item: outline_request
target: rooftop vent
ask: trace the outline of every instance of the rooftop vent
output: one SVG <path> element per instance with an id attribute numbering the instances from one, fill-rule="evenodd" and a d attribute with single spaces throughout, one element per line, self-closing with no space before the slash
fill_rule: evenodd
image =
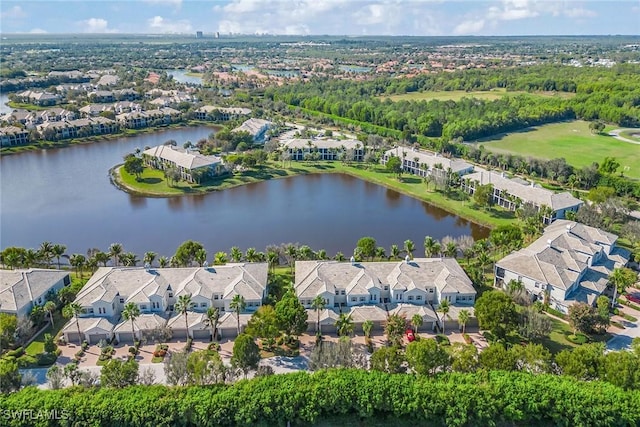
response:
<path id="1" fill-rule="evenodd" d="M 352 265 L 355 265 L 355 260 L 354 256 L 351 256 L 350 259 L 350 261 Z"/>
<path id="2" fill-rule="evenodd" d="M 552 241 L 553 240 L 549 239 L 547 241 L 547 247 L 551 248 L 552 246 Z"/>
<path id="3" fill-rule="evenodd" d="M 409 255 L 407 254 L 405 257 L 405 262 L 408 263 L 409 263 L 410 259 Z"/>

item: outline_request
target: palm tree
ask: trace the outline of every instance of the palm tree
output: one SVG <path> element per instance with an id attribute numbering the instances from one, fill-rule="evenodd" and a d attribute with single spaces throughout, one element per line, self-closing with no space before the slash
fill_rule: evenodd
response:
<path id="1" fill-rule="evenodd" d="M 414 332 L 417 336 L 419 328 L 423 325 L 423 318 L 419 313 L 418 315 L 417 313 L 412 316 L 411 323 L 414 328 Z"/>
<path id="2" fill-rule="evenodd" d="M 169 264 L 169 260 L 167 257 L 163 256 L 161 256 L 158 261 L 159 261 L 159 267 L 162 268 L 166 268 Z"/>
<path id="3" fill-rule="evenodd" d="M 256 262 L 257 260 L 257 256 L 258 256 L 255 248 L 248 248 L 245 253 L 245 259 L 249 262 Z"/>
<path id="4" fill-rule="evenodd" d="M 149 264 L 147 265 L 152 266 L 155 259 L 157 255 L 156 253 L 152 251 L 149 251 L 144 254 L 143 261 L 146 264 L 144 265 Z"/>
<path id="5" fill-rule="evenodd" d="M 206 261 L 207 255 L 207 251 L 204 249 L 198 249 L 195 254 L 194 258 L 201 268 L 203 266 Z"/>
<path id="6" fill-rule="evenodd" d="M 372 320 L 367 319 L 363 322 L 362 326 L 364 334 L 367 339 L 371 339 L 371 334 L 374 324 Z"/>
<path id="7" fill-rule="evenodd" d="M 384 248 L 385 247 L 377 247 L 376 250 L 376 254 L 375 256 L 381 260 L 385 259 L 386 257 L 386 252 Z"/>
<path id="8" fill-rule="evenodd" d="M 109 254 L 104 252 L 98 251 L 100 252 L 95 253 L 94 257 L 96 260 L 96 262 L 104 264 L 103 265 L 103 267 L 106 267 L 106 265 L 110 258 Z"/>
<path id="9" fill-rule="evenodd" d="M 390 259 L 396 260 L 399 259 L 400 255 L 400 250 L 398 246 L 394 244 L 392 244 L 390 250 Z"/>
<path id="10" fill-rule="evenodd" d="M 339 318 L 336 320 L 335 325 L 337 329 L 338 335 L 343 336 L 349 336 L 353 333 L 354 329 L 353 319 L 352 321 L 351 315 L 347 315 L 344 313 L 340 313 Z"/>
<path id="11" fill-rule="evenodd" d="M 237 246 L 233 246 L 231 249 L 231 258 L 234 263 L 239 263 L 242 259 L 242 251 Z"/>
<path id="12" fill-rule="evenodd" d="M 314 257 L 314 253 L 312 249 L 307 245 L 304 245 L 299 248 L 298 253 L 298 258 L 302 260 L 312 260 Z"/>
<path id="13" fill-rule="evenodd" d="M 114 266 L 118 266 L 118 260 L 123 251 L 123 247 L 122 244 L 118 243 L 112 243 L 109 247 L 109 256 L 113 258 L 113 262 Z"/>
<path id="14" fill-rule="evenodd" d="M 462 333 L 465 333 L 465 328 L 468 321 L 470 317 L 470 312 L 465 309 L 461 309 L 458 315 L 458 321 L 462 329 Z"/>
<path id="15" fill-rule="evenodd" d="M 32 249 L 26 249 L 24 252 L 23 264 L 26 268 L 35 266 L 38 260 L 41 259 L 44 261 L 46 261 L 44 257 L 40 251 L 36 251 Z"/>
<path id="16" fill-rule="evenodd" d="M 42 258 L 47 264 L 47 266 L 50 266 L 52 258 L 53 258 L 53 245 L 50 241 L 46 241 L 42 243 L 41 244 L 39 248 L 39 252 Z"/>
<path id="17" fill-rule="evenodd" d="M 425 257 L 430 258 L 440 253 L 441 247 L 440 243 L 435 239 L 430 236 L 426 236 L 424 241 L 425 253 Z"/>
<path id="18" fill-rule="evenodd" d="M 230 308 L 236 313 L 237 323 L 237 331 L 238 337 L 240 334 L 240 323 L 239 318 L 240 312 L 244 311 L 246 307 L 246 303 L 244 297 L 238 294 L 236 294 L 233 298 L 230 304 Z"/>
<path id="19" fill-rule="evenodd" d="M 128 302 L 124 307 L 122 311 L 122 315 L 125 320 L 130 320 L 131 322 L 134 343 L 136 339 L 135 334 L 134 322 L 136 318 L 140 316 L 140 310 L 137 304 L 132 302 Z"/>
<path id="20" fill-rule="evenodd" d="M 326 250 L 322 249 L 319 249 L 316 254 L 316 258 L 320 260 L 327 260 L 328 258 Z"/>
<path id="21" fill-rule="evenodd" d="M 413 259 L 413 253 L 415 250 L 415 246 L 414 242 L 408 239 L 404 241 L 404 251 L 409 255 L 410 259 Z"/>
<path id="22" fill-rule="evenodd" d="M 438 311 L 439 311 L 443 314 L 442 319 L 442 323 L 443 335 L 445 332 L 445 323 L 447 316 L 448 318 L 448 313 L 450 310 L 450 304 L 448 300 L 445 299 L 440 302 L 440 306 L 438 307 Z"/>
<path id="23" fill-rule="evenodd" d="M 295 263 L 298 254 L 297 249 L 294 244 L 288 244 L 285 249 L 285 254 L 288 260 L 289 265 L 290 265 L 291 272 L 293 275 Z"/>
<path id="24" fill-rule="evenodd" d="M 43 307 L 44 311 L 49 315 L 52 331 L 54 327 L 53 312 L 54 312 L 56 308 L 56 304 L 52 301 L 47 301 L 44 305 Z"/>
<path id="25" fill-rule="evenodd" d="M 205 323 L 211 327 L 212 333 L 212 341 L 216 339 L 217 335 L 217 327 L 219 319 L 220 314 L 220 310 L 216 307 L 211 306 L 207 309 Z"/>
<path id="26" fill-rule="evenodd" d="M 320 323 L 320 312 L 325 309 L 326 305 L 326 303 L 324 299 L 321 295 L 317 295 L 312 301 L 311 306 L 313 309 L 317 314 L 317 323 L 316 332 L 320 334 L 321 334 Z"/>
<path id="27" fill-rule="evenodd" d="M 443 253 L 445 257 L 456 258 L 458 253 L 458 248 L 455 242 L 452 241 L 447 243 L 443 252 Z"/>
<path id="28" fill-rule="evenodd" d="M 334 257 L 334 260 L 341 262 L 346 260 L 346 259 L 343 253 L 339 251 L 338 251 Z"/>
<path id="29" fill-rule="evenodd" d="M 267 253 L 267 258 L 269 270 L 272 272 L 270 273 L 275 273 L 276 266 L 279 265 L 279 253 L 273 250 L 269 250 Z"/>
<path id="30" fill-rule="evenodd" d="M 618 292 L 621 293 L 625 292 L 626 288 L 633 284 L 637 279 L 637 275 L 633 271 L 628 268 L 615 268 L 612 272 L 609 277 L 609 282 L 614 285 L 614 295 L 612 300 L 612 304 L 615 304 Z"/>
<path id="31" fill-rule="evenodd" d="M 86 259 L 84 255 L 80 254 L 73 254 L 70 258 L 70 264 L 74 267 L 76 268 L 76 273 L 78 274 L 79 273 L 81 278 L 82 278 L 83 268 L 86 262 Z"/>
<path id="32" fill-rule="evenodd" d="M 184 315 L 185 319 L 185 323 L 187 335 L 187 338 L 190 338 L 189 333 L 188 315 L 188 311 L 193 305 L 191 298 L 191 294 L 180 295 L 177 302 L 174 308 L 178 313 Z"/>
<path id="33" fill-rule="evenodd" d="M 63 309 L 62 313 L 65 318 L 70 318 L 74 317 L 76 319 L 76 323 L 79 340 L 79 344 L 82 345 L 82 335 L 80 330 L 78 316 L 84 311 L 81 305 L 75 302 L 72 302 Z"/>
<path id="34" fill-rule="evenodd" d="M 217 265 L 223 265 L 227 263 L 228 262 L 227 253 L 220 251 L 214 255 L 214 264 Z"/>
<path id="35" fill-rule="evenodd" d="M 66 245 L 56 244 L 52 246 L 51 253 L 57 259 L 58 269 L 60 269 L 61 268 L 60 259 L 65 253 L 66 249 Z"/>
<path id="36" fill-rule="evenodd" d="M 135 267 L 139 261 L 136 254 L 131 252 L 127 252 L 129 253 L 122 254 L 120 258 L 124 266 L 131 267 Z"/>

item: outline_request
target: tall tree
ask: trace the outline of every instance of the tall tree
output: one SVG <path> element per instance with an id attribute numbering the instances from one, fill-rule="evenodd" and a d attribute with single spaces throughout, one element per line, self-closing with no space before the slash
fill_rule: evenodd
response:
<path id="1" fill-rule="evenodd" d="M 398 246 L 394 244 L 392 244 L 390 250 L 390 259 L 395 260 L 399 259 L 400 257 L 400 250 Z"/>
<path id="2" fill-rule="evenodd" d="M 515 305 L 510 297 L 501 291 L 495 290 L 485 292 L 476 300 L 475 309 L 475 314 L 479 322 L 480 328 L 485 329 L 490 331 L 499 338 L 505 338 L 508 333 L 516 329 L 518 320 L 518 316 Z"/>
<path id="3" fill-rule="evenodd" d="M 462 309 L 458 314 L 458 321 L 464 335 L 465 331 L 466 324 L 470 318 L 470 314 L 469 310 L 465 309 Z"/>
<path id="4" fill-rule="evenodd" d="M 200 251 L 205 249 L 201 243 L 190 240 L 184 242 L 177 248 L 176 252 L 173 257 L 174 260 L 177 265 L 185 267 L 190 266 L 196 258 L 196 254 Z M 204 254 L 206 260 L 206 251 Z M 201 252 L 199 259 L 201 259 Z"/>
<path id="5" fill-rule="evenodd" d="M 361 237 L 357 243 L 356 248 L 360 249 L 361 256 L 368 258 L 372 260 L 375 255 L 376 251 L 376 240 L 372 237 Z"/>
<path id="6" fill-rule="evenodd" d="M 83 275 L 83 269 L 86 263 L 86 259 L 84 255 L 80 254 L 72 254 L 69 260 L 70 264 L 76 269 L 76 273 L 80 275 L 81 279 Z"/>
<path id="7" fill-rule="evenodd" d="M 53 250 L 53 244 L 48 241 L 44 241 L 46 242 L 42 242 L 40 246 L 38 251 L 42 259 L 47 265 L 49 267 L 51 263 L 52 258 L 54 257 Z"/>
<path id="8" fill-rule="evenodd" d="M 348 337 L 353 333 L 354 329 L 354 325 L 351 316 L 344 313 L 340 313 L 338 318 L 335 323 L 336 328 L 339 336 L 344 337 Z"/>
<path id="9" fill-rule="evenodd" d="M 236 369 L 240 369 L 246 378 L 249 371 L 252 370 L 257 369 L 260 358 L 259 348 L 252 337 L 247 334 L 241 334 L 234 340 L 233 353 L 230 364 Z"/>
<path id="10" fill-rule="evenodd" d="M 143 261 L 144 263 L 150 265 L 148 266 L 153 266 L 153 263 L 157 255 L 156 253 L 152 251 L 149 251 L 144 254 Z"/>
<path id="11" fill-rule="evenodd" d="M 220 310 L 216 307 L 212 306 L 207 309 L 205 322 L 211 329 L 212 336 L 212 340 L 216 340 L 217 336 L 217 328 L 220 315 Z"/>
<path id="12" fill-rule="evenodd" d="M 194 257 L 195 261 L 197 262 L 200 267 L 202 267 L 206 261 L 207 255 L 207 251 L 203 248 L 196 250 Z"/>
<path id="13" fill-rule="evenodd" d="M 411 323 L 414 329 L 415 334 L 417 335 L 420 327 L 423 325 L 423 317 L 419 314 L 417 313 L 413 315 L 411 319 Z"/>
<path id="14" fill-rule="evenodd" d="M 191 298 L 191 294 L 185 294 L 179 296 L 174 308 L 176 312 L 177 312 L 185 317 L 185 324 L 186 328 L 187 338 L 190 338 L 189 331 L 188 316 L 188 312 L 190 308 L 192 308 L 193 303 Z"/>
<path id="15" fill-rule="evenodd" d="M 406 318 L 397 314 L 392 314 L 387 317 L 387 320 L 385 326 L 385 333 L 387 337 L 388 342 L 392 345 L 401 346 L 402 344 L 403 337 L 405 333 L 407 324 Z"/>
<path id="16" fill-rule="evenodd" d="M 123 248 L 122 244 L 118 243 L 112 243 L 109 247 L 109 254 L 113 260 L 113 264 L 114 266 L 118 266 L 118 261 L 120 256 L 123 252 Z"/>
<path id="17" fill-rule="evenodd" d="M 79 325 L 79 315 L 82 314 L 83 310 L 82 306 L 76 302 L 72 302 L 63 308 L 63 312 L 62 313 L 65 318 L 75 318 L 78 335 L 79 343 L 81 346 L 82 342 L 82 334 Z"/>
<path id="18" fill-rule="evenodd" d="M 53 313 L 56 309 L 56 304 L 52 301 L 48 301 L 44 304 L 43 308 L 44 310 L 48 315 L 50 320 L 52 331 L 54 327 Z"/>
<path id="19" fill-rule="evenodd" d="M 58 269 L 60 269 L 61 268 L 60 259 L 65 253 L 66 249 L 66 246 L 61 244 L 55 244 L 51 249 L 51 253 L 57 260 Z"/>
<path id="20" fill-rule="evenodd" d="M 448 300 L 444 299 L 440 302 L 439 308 L 438 306 L 438 311 L 442 313 L 442 325 L 443 335 L 445 332 L 445 323 L 448 316 L 448 312 L 450 311 L 450 304 Z"/>
<path id="21" fill-rule="evenodd" d="M 244 297 L 238 294 L 235 294 L 230 304 L 230 309 L 236 313 L 237 325 L 237 334 L 240 335 L 240 321 L 239 316 L 241 312 L 245 310 L 246 304 Z"/>
<path id="22" fill-rule="evenodd" d="M 231 249 L 231 258 L 234 263 L 238 263 L 241 262 L 242 258 L 242 251 L 237 246 L 233 246 Z"/>
<path id="23" fill-rule="evenodd" d="M 410 259 L 413 259 L 413 253 L 415 250 L 415 245 L 413 241 L 409 239 L 404 241 L 404 252 L 408 254 L 406 255 L 409 255 Z"/>
<path id="24" fill-rule="evenodd" d="M 297 337 L 306 331 L 308 326 L 307 322 L 308 314 L 300 302 L 293 288 L 289 287 L 280 300 L 276 303 L 275 308 L 280 328 L 286 335 Z"/>
<path id="25" fill-rule="evenodd" d="M 446 370 L 449 366 L 451 362 L 449 354 L 437 343 L 435 339 L 421 339 L 407 344 L 406 353 L 406 358 L 411 369 L 419 375 L 435 375 L 436 372 Z"/>
<path id="26" fill-rule="evenodd" d="M 426 236 L 424 240 L 425 253 L 425 257 L 429 258 L 440 255 L 441 250 L 441 245 L 437 240 L 430 236 Z"/>
<path id="27" fill-rule="evenodd" d="M 609 277 L 609 282 L 614 285 L 614 295 L 612 300 L 612 304 L 615 304 L 618 292 L 620 293 L 624 293 L 628 287 L 632 285 L 638 278 L 637 274 L 632 270 L 628 268 L 625 267 L 621 268 L 615 268 Z"/>
<path id="28" fill-rule="evenodd" d="M 134 321 L 141 315 L 138 305 L 132 302 L 128 302 L 124 307 L 122 311 L 122 317 L 126 320 L 130 320 L 131 322 L 133 340 L 136 340 L 135 330 L 135 326 Z"/>
<path id="29" fill-rule="evenodd" d="M 326 305 L 325 299 L 320 295 L 317 295 L 312 301 L 312 302 L 311 306 L 316 313 L 317 317 L 316 332 L 321 335 L 320 316 L 321 311 L 325 309 Z"/>

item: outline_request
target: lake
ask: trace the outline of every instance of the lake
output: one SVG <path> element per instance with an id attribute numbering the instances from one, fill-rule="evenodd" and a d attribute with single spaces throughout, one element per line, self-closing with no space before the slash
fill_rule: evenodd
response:
<path id="1" fill-rule="evenodd" d="M 9 102 L 8 94 L 6 93 L 1 93 L 0 96 L 0 114 L 4 114 L 9 113 L 13 111 L 13 109 L 6 104 Z"/>
<path id="2" fill-rule="evenodd" d="M 178 69 L 172 70 L 166 70 L 167 74 L 173 76 L 173 79 L 180 83 L 185 83 L 189 84 L 202 85 L 202 77 L 187 75 L 190 70 Z"/>
<path id="3" fill-rule="evenodd" d="M 436 237 L 470 235 L 477 239 L 487 236 L 488 230 L 420 201 L 385 188 L 346 175 L 334 174 L 302 176 L 258 183 L 203 195 L 172 198 L 148 198 L 133 196 L 119 190 L 110 183 L 108 172 L 127 153 L 174 139 L 180 144 L 206 137 L 212 132 L 211 128 L 193 127 L 58 149 L 35 151 L 0 157 L 0 247 L 17 246 L 37 248 L 43 240 L 66 244 L 68 253 L 83 253 L 94 247 L 106 250 L 112 242 L 121 242 L 126 250 L 139 254 L 152 250 L 164 256 L 171 256 L 179 244 L 188 239 L 202 241 L 211 256 L 216 251 L 228 252 L 234 244 L 244 249 L 254 247 L 262 251 L 267 245 L 291 242 L 310 245 L 314 250 L 325 249 L 332 257 L 338 250 L 350 255 L 360 236 L 372 236 L 389 251 L 390 244 L 402 245 L 404 240 L 411 239 L 416 243 L 416 254 L 422 254 L 422 243 L 425 235 Z"/>

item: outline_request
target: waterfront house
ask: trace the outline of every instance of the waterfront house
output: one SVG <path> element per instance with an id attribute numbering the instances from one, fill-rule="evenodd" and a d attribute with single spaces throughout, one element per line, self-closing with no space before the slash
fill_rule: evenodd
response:
<path id="1" fill-rule="evenodd" d="M 244 116 L 248 116 L 251 112 L 251 110 L 247 108 L 235 107 L 221 107 L 209 105 L 205 105 L 194 111 L 194 118 L 198 120 L 228 121 L 234 119 Z"/>
<path id="2" fill-rule="evenodd" d="M 5 127 L 0 127 L 0 146 L 3 147 L 19 145 L 27 144 L 29 141 L 29 131 L 15 126 L 7 126 Z"/>
<path id="3" fill-rule="evenodd" d="M 71 283 L 69 272 L 49 269 L 35 269 L 33 268 L 25 270 L 0 270 L 0 312 L 5 313 L 13 314 L 21 317 L 28 316 L 34 305 L 43 306 L 47 301 L 47 295 L 51 292 L 56 292 Z"/>
<path id="4" fill-rule="evenodd" d="M 489 185 L 493 187 L 492 197 L 493 203 L 510 210 L 514 211 L 526 203 L 532 204 L 538 211 L 542 210 L 544 223 L 548 224 L 557 219 L 564 219 L 567 212 L 576 212 L 584 202 L 567 192 L 558 193 L 541 187 L 533 182 L 528 182 L 519 178 L 511 179 L 504 174 L 478 168 L 476 172 L 465 176 L 462 180 L 461 186 L 464 191 L 473 195 L 478 185 Z"/>
<path id="5" fill-rule="evenodd" d="M 22 102 L 34 104 L 40 106 L 50 106 L 54 105 L 60 101 L 61 97 L 58 95 L 47 92 L 41 91 L 27 90 L 16 94 L 16 97 Z"/>
<path id="6" fill-rule="evenodd" d="M 547 302 L 555 309 L 567 314 L 570 305 L 576 302 L 593 304 L 607 286 L 609 276 L 614 268 L 625 266 L 630 256 L 628 251 L 616 246 L 617 235 L 573 221 L 557 220 L 546 228 L 543 235 L 527 247 L 506 256 L 495 264 L 495 286 L 507 287 L 511 281 L 521 282 L 532 298 Z"/>
<path id="7" fill-rule="evenodd" d="M 179 171 L 183 180 L 190 182 L 199 182 L 204 179 L 223 174 L 227 171 L 222 158 L 215 156 L 205 156 L 196 151 L 180 148 L 169 145 L 160 145 L 147 149 L 142 153 L 142 157 L 146 165 L 156 169 L 164 170 L 170 168 L 177 168 Z"/>
<path id="8" fill-rule="evenodd" d="M 346 140 L 324 139 L 326 138 L 310 139 L 295 138 L 281 141 L 282 146 L 289 153 L 290 159 L 295 161 L 308 160 L 313 153 L 318 153 L 318 160 L 339 160 L 350 156 L 349 160 L 362 161 L 364 157 L 364 146 L 361 141 L 350 139 Z"/>
<path id="9" fill-rule="evenodd" d="M 474 169 L 473 165 L 458 158 L 451 158 L 442 156 L 441 154 L 407 147 L 400 146 L 386 151 L 382 157 L 381 162 L 384 166 L 391 157 L 398 157 L 402 162 L 402 168 L 404 172 L 425 178 L 431 176 L 437 179 L 448 179 L 449 174 L 453 173 L 461 176 L 471 173 Z"/>

